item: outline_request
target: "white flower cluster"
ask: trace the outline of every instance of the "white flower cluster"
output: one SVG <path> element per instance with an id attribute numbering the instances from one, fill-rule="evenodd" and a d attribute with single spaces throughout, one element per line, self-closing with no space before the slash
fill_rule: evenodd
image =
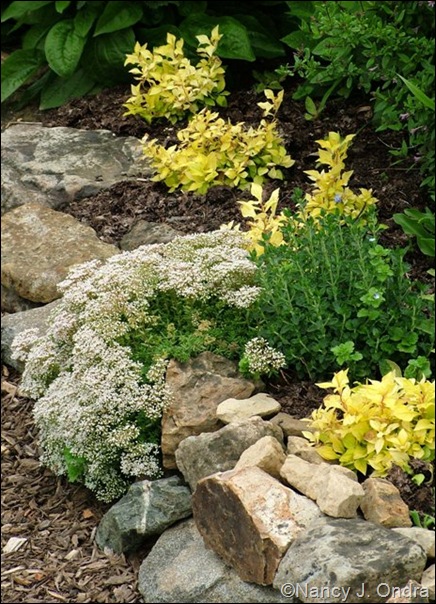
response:
<path id="1" fill-rule="evenodd" d="M 88 262 L 72 270 L 60 286 L 64 296 L 55 310 L 47 332 L 42 338 L 33 329 L 24 333 L 14 341 L 15 356 L 26 362 L 21 387 L 23 392 L 35 399 L 34 417 L 39 430 L 44 462 L 58 474 L 69 474 L 69 460 L 82 460 L 84 474 L 79 478 L 103 500 L 109 501 L 123 494 L 132 477 L 141 476 L 157 477 L 160 473 L 157 444 L 146 441 L 147 429 L 158 433 L 163 410 L 172 397 L 165 383 L 166 360 L 161 358 L 148 368 L 133 360 L 131 348 L 120 344 L 124 335 L 138 334 L 159 319 L 149 311 L 153 298 L 162 292 L 171 292 L 179 297 L 204 300 L 217 299 L 236 307 L 248 307 L 260 292 L 252 285 L 256 267 L 248 258 L 245 239 L 239 232 L 218 231 L 210 233 L 175 238 L 170 244 L 149 245 L 111 257 L 105 264 L 98 261 Z"/>
<path id="2" fill-rule="evenodd" d="M 286 366 L 286 360 L 284 355 L 269 345 L 265 338 L 257 337 L 252 339 L 245 345 L 244 356 L 248 361 L 248 367 L 251 374 L 265 374 L 267 375 L 274 371 Z"/>

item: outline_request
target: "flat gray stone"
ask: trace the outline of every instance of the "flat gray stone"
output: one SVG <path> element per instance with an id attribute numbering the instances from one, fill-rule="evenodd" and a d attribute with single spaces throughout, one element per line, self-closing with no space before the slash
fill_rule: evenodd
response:
<path id="1" fill-rule="evenodd" d="M 2 213 L 31 201 L 45 205 L 55 209 L 62 209 L 71 201 L 88 197 L 116 183 L 139 175 L 146 176 L 151 173 L 143 161 L 142 145 L 138 139 L 131 137 L 118 137 L 108 130 L 89 131 L 63 127 L 49 128 L 37 123 L 21 123 L 9 127 L 2 134 L 2 166 L 1 177 Z"/>
<path id="2" fill-rule="evenodd" d="M 312 432 L 314 430 L 310 428 L 310 421 L 307 419 L 298 419 L 291 416 L 286 413 L 280 412 L 272 418 L 271 417 L 270 421 L 280 426 L 283 432 L 286 437 L 293 436 L 297 436 L 301 437 L 304 431 Z"/>
<path id="3" fill-rule="evenodd" d="M 42 303 L 32 302 L 21 297 L 12 289 L 5 287 L 2 283 L 1 288 L 1 309 L 6 310 L 10 313 L 15 313 L 29 310 L 37 308 L 42 306 Z"/>
<path id="4" fill-rule="evenodd" d="M 168 529 L 159 539 L 140 567 L 138 587 L 146 603 L 251 603 L 293 603 L 295 599 L 286 597 L 274 589 L 242 581 L 233 569 L 229 567 L 213 552 L 206 548 L 193 520 L 188 520 Z"/>
<path id="5" fill-rule="evenodd" d="M 356 602 L 384 602 L 387 598 L 381 595 L 381 585 L 391 588 L 405 586 L 408 580 L 415 580 L 419 582 L 426 564 L 426 554 L 421 546 L 393 531 L 360 519 L 323 519 L 304 532 L 292 543 L 279 566 L 273 584 L 278 590 L 287 583 L 295 587 L 295 595 L 303 602 L 317 603 Z"/>
<path id="6" fill-rule="evenodd" d="M 144 245 L 167 243 L 173 240 L 176 236 L 183 235 L 182 231 L 177 231 L 167 224 L 163 223 L 156 223 L 140 220 L 135 223 L 129 232 L 124 235 L 120 242 L 120 248 L 124 251 L 130 251 Z"/>

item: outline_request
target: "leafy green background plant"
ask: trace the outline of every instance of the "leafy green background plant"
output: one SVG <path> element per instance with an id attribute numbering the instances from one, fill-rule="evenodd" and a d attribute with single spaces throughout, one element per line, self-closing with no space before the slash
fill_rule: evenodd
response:
<path id="1" fill-rule="evenodd" d="M 372 95 L 374 100 L 374 120 L 379 130 L 391 129 L 404 131 L 406 148 L 410 155 L 415 155 L 422 170 L 425 185 L 434 190 L 434 110 L 430 105 L 420 102 L 416 95 L 416 89 L 434 104 L 434 8 L 427 2 L 372 2 L 340 2 L 302 2 L 299 31 L 293 31 L 281 39 L 294 50 L 293 73 L 298 73 L 304 80 L 295 94 L 295 99 L 322 98 L 333 85 L 335 93 L 346 98 L 356 91 L 361 90 Z"/>
<path id="2" fill-rule="evenodd" d="M 409 208 L 402 213 L 397 213 L 393 215 L 393 220 L 402 227 L 405 233 L 416 237 L 417 244 L 423 254 L 435 257 L 435 214 L 428 208 L 423 212 L 413 208 Z"/>
<path id="3" fill-rule="evenodd" d="M 20 100 L 24 103 L 37 98 L 42 109 L 60 106 L 72 97 L 79 97 L 102 88 L 131 80 L 123 66 L 125 55 L 132 51 L 136 40 L 151 47 L 164 44 L 168 32 L 184 39 L 186 47 L 194 58 L 197 45 L 196 35 L 207 34 L 218 24 L 223 36 L 216 55 L 226 60 L 253 62 L 257 59 L 273 59 L 285 56 L 285 45 L 278 39 L 290 28 L 298 26 L 296 20 L 286 15 L 287 5 L 281 1 L 226 2 L 161 0 L 157 1 L 74 1 L 17 1 L 2 5 L 2 47 L 13 51 L 2 65 L 2 103 L 25 84 L 32 83 Z M 240 68 L 235 78 L 240 80 Z"/>
<path id="4" fill-rule="evenodd" d="M 268 340 L 270 344 L 285 354 L 289 367 L 299 379 L 319 379 L 336 370 L 340 361 L 347 365 L 355 379 L 377 374 L 379 363 L 384 359 L 391 359 L 404 368 L 408 360 L 420 356 L 429 358 L 434 345 L 434 300 L 425 296 L 425 286 L 410 281 L 406 275 L 408 267 L 404 260 L 405 250 L 385 248 L 376 241 L 380 227 L 370 223 L 365 227 L 358 223 L 329 214 L 317 225 L 310 219 L 302 225 L 292 220 L 283 229 L 285 244 L 277 247 L 265 242 L 265 252 L 256 259 L 261 269 L 257 273 L 259 285 L 264 288 L 260 298 L 250 311 L 252 325 L 258 325 L 258 334 Z"/>

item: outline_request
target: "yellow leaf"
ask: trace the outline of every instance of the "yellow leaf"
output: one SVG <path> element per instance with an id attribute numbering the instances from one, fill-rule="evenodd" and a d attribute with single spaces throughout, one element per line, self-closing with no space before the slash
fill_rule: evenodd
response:
<path id="1" fill-rule="evenodd" d="M 334 460 L 338 458 L 338 456 L 332 448 L 331 446 L 327 445 L 322 445 L 321 447 L 317 447 L 316 449 L 317 451 L 324 459 L 329 460 Z"/>
<path id="2" fill-rule="evenodd" d="M 366 460 L 362 459 L 356 459 L 354 462 L 354 467 L 360 472 L 364 475 L 366 475 L 367 471 L 367 464 Z"/>
<path id="3" fill-rule="evenodd" d="M 237 203 L 239 203 L 242 216 L 245 218 L 256 218 L 256 210 L 254 206 L 252 201 L 248 202 L 241 201 Z"/>
<path id="4" fill-rule="evenodd" d="M 256 183 L 252 183 L 250 191 L 254 198 L 260 203 L 262 203 L 263 197 L 263 189 L 261 185 Z"/>

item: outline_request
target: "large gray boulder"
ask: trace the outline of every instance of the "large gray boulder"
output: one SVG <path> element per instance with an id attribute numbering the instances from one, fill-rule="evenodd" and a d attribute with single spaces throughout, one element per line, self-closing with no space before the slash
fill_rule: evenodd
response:
<path id="1" fill-rule="evenodd" d="M 124 553 L 134 551 L 149 537 L 163 533 L 167 528 L 179 520 L 189 517 L 192 511 L 191 496 L 189 488 L 183 485 L 180 477 L 174 476 L 169 478 L 153 481 L 146 480 L 134 483 L 124 497 L 109 509 L 103 517 L 98 527 L 96 535 L 96 542 L 102 549 L 107 548 L 117 553 Z"/>
<path id="2" fill-rule="evenodd" d="M 145 603 L 238 603 L 294 603 L 294 599 L 283 596 L 280 592 L 269 587 L 265 587 L 242 581 L 234 570 L 226 565 L 213 551 L 207 549 L 193 521 L 189 520 L 168 529 L 158 540 L 140 568 L 138 586 Z"/>
<path id="3" fill-rule="evenodd" d="M 316 523 L 298 537 L 291 545 L 279 566 L 273 585 L 278 589 L 285 584 L 294 585 L 295 595 L 303 602 L 313 603 L 358 602 L 384 602 L 388 598 L 384 595 L 391 588 L 404 586 L 408 580 L 420 581 L 426 562 L 426 555 L 422 547 L 396 532 L 360 519 L 323 519 L 322 523 Z"/>
<path id="4" fill-rule="evenodd" d="M 141 142 L 133 137 L 121 138 L 107 130 L 89 131 L 63 127 L 48 128 L 36 123 L 21 123 L 9 127 L 2 133 L 1 148 L 2 165 L 1 178 L 2 213 L 28 202 L 35 202 L 57 209 L 63 209 L 70 201 L 88 197 L 120 181 L 137 176 L 149 174 L 150 170 L 139 159 L 143 157 Z"/>

